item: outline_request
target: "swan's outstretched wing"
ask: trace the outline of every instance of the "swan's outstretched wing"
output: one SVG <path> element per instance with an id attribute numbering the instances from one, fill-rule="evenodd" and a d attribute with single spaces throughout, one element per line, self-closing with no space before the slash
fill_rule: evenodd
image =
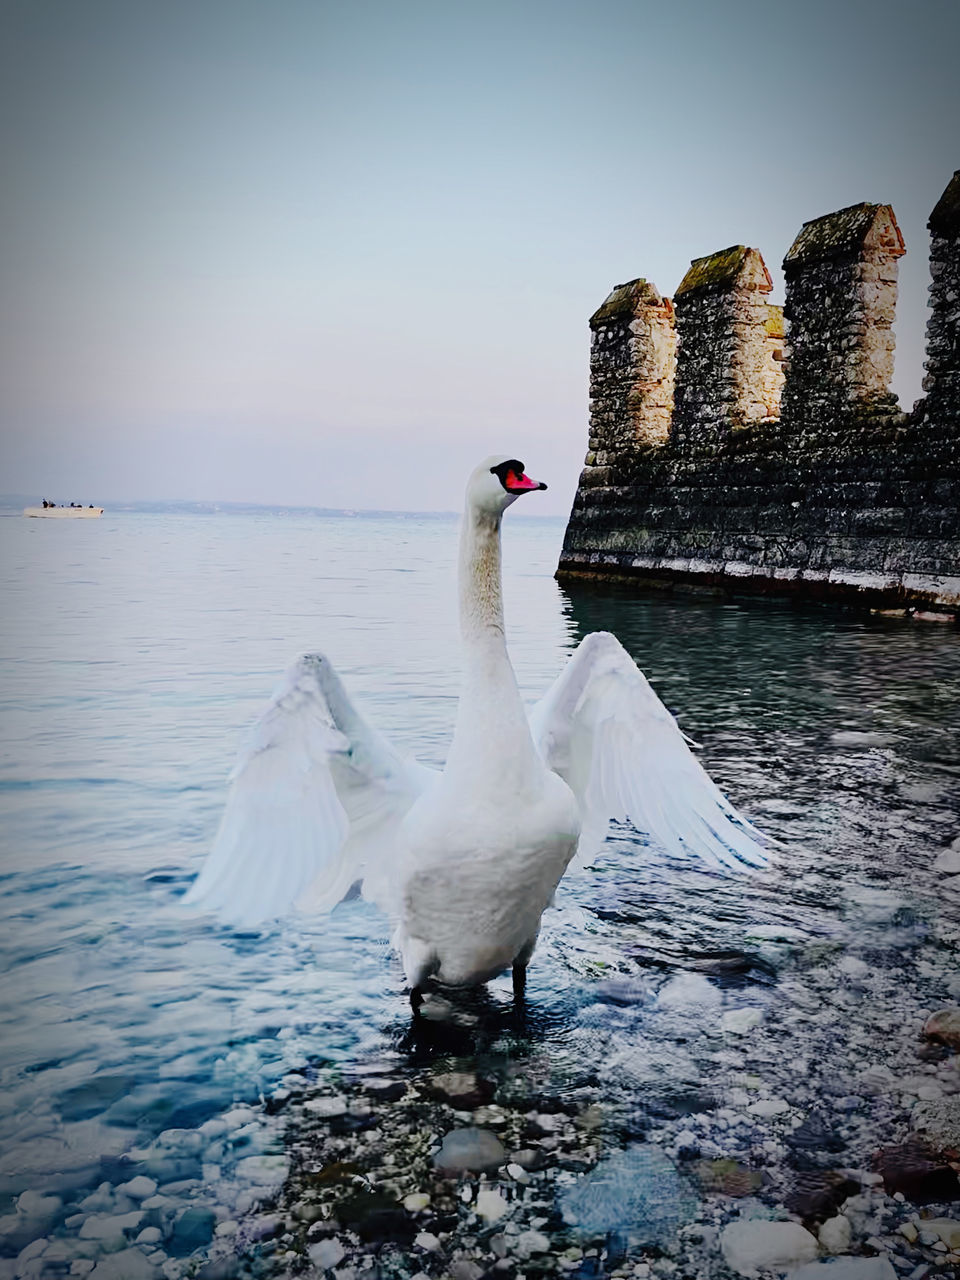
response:
<path id="1" fill-rule="evenodd" d="M 228 921 L 249 926 L 284 913 L 294 904 L 312 910 L 330 909 L 359 880 L 364 881 L 364 894 L 389 908 L 393 831 L 434 773 L 401 757 L 356 711 L 328 660 L 316 654 L 301 657 L 290 669 L 239 754 L 219 831 L 204 867 L 185 899 L 215 912 Z"/>
<path id="2" fill-rule="evenodd" d="M 762 867 L 768 862 L 765 846 L 773 843 L 736 812 L 696 760 L 676 722 L 620 643 L 607 632 L 589 634 L 574 652 L 562 674 L 530 714 L 532 733 L 545 762 L 568 783 L 580 802 L 583 828 L 572 870 L 587 865 L 602 845 L 610 819 L 629 819 L 670 851 L 695 854 L 713 865 Z"/>

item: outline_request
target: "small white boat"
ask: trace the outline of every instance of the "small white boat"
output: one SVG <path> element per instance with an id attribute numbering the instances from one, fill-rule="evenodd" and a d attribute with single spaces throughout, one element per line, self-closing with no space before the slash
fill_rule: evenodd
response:
<path id="1" fill-rule="evenodd" d="M 53 518 L 97 518 L 102 516 L 104 509 L 100 507 L 88 506 L 58 506 L 50 504 L 42 506 L 34 506 L 25 508 L 23 512 L 24 517 Z"/>

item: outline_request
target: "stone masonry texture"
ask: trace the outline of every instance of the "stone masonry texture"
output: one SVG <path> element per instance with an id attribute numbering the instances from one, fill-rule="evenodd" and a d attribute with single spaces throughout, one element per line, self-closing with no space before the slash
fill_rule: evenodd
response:
<path id="1" fill-rule="evenodd" d="M 768 419 L 779 404 L 780 365 L 773 359 L 768 331 L 772 309 L 765 299 L 773 284 L 758 250 L 735 246 L 693 262 L 677 290 L 674 301 L 679 345 L 671 442 L 681 452 L 702 452 L 729 440 L 731 434 L 754 422 Z"/>
<path id="2" fill-rule="evenodd" d="M 672 304 L 647 280 L 639 279 L 617 286 L 591 318 L 591 404 L 590 435 L 586 471 L 597 470 L 585 482 L 602 482 L 610 463 L 635 444 L 652 445 L 664 442 L 669 434 L 673 406 L 676 340 Z"/>
<path id="3" fill-rule="evenodd" d="M 621 578 L 661 587 L 697 587 L 843 600 L 863 607 L 960 612 L 960 173 L 954 175 L 931 215 L 931 277 L 924 398 L 905 414 L 890 393 L 897 268 L 904 246 L 891 206 L 862 203 L 804 224 L 783 262 L 788 291 L 783 314 L 766 301 L 770 280 L 758 250 L 739 246 L 694 261 L 671 302 L 644 280 L 617 287 L 592 319 L 590 445 L 566 534 L 557 577 Z"/>
<path id="4" fill-rule="evenodd" d="M 897 260 L 905 250 L 891 207 L 862 203 L 804 224 L 783 262 L 787 286 L 785 316 L 789 326 L 783 419 L 801 432 L 834 425 L 845 417 L 897 411 L 896 399 L 888 392 L 894 364 L 894 324 L 897 290 Z"/>

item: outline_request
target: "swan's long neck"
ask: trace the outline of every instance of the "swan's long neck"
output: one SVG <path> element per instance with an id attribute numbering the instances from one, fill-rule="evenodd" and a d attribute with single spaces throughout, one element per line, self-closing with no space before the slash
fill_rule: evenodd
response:
<path id="1" fill-rule="evenodd" d="M 475 783 L 482 781 L 516 790 L 534 776 L 538 761 L 512 666 L 506 648 L 502 597 L 500 517 L 468 507 L 463 519 L 460 541 L 459 582 L 460 629 L 464 655 L 464 672 L 455 733 L 447 765 L 447 772 L 470 771 Z"/>

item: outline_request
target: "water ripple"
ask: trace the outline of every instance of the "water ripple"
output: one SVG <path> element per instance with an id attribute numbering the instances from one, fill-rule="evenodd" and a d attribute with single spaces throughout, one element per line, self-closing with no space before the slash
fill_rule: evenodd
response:
<path id="1" fill-rule="evenodd" d="M 592 1072 L 626 1082 L 650 1103 L 712 1087 L 717 1066 L 670 1005 L 671 980 L 702 977 L 732 1010 L 746 1003 L 774 1010 L 808 999 L 810 975 L 854 953 L 923 994 L 930 959 L 957 945 L 957 908 L 931 867 L 937 851 L 960 831 L 960 639 L 956 632 L 759 602 L 636 597 L 622 590 L 559 589 L 552 577 L 561 525 L 518 521 L 507 531 L 505 557 L 510 643 L 524 697 L 539 697 L 583 634 L 601 628 L 616 631 L 701 750 L 704 763 L 734 800 L 785 843 L 770 871 L 743 882 L 669 858 L 625 827 L 617 830 L 593 870 L 562 885 L 530 974 L 530 1020 L 518 1030 L 506 980 L 473 997 L 474 1027 L 429 1045 L 412 1037 L 399 968 L 387 949 L 385 922 L 363 902 L 344 903 L 329 917 L 246 934 L 185 912 L 179 900 L 201 863 L 218 821 L 227 773 L 243 730 L 292 656 L 323 647 L 362 705 L 400 748 L 442 764 L 453 725 L 458 681 L 451 522 L 130 516 L 102 528 L 82 549 L 59 528 L 28 539 L 21 524 L 5 522 L 5 592 L 23 597 L 0 623 L 0 792 L 4 809 L 1 1014 L 6 1028 L 0 1065 L 0 1190 L 53 1184 L 66 1170 L 53 1151 L 75 1151 L 77 1178 L 98 1181 L 102 1164 L 164 1129 L 196 1126 L 235 1100 L 257 1100 L 291 1069 L 393 1050 L 422 1065 L 456 1052 L 545 1055 L 554 1077 Z M 908 906 L 884 913 L 870 896 L 908 891 Z"/>

